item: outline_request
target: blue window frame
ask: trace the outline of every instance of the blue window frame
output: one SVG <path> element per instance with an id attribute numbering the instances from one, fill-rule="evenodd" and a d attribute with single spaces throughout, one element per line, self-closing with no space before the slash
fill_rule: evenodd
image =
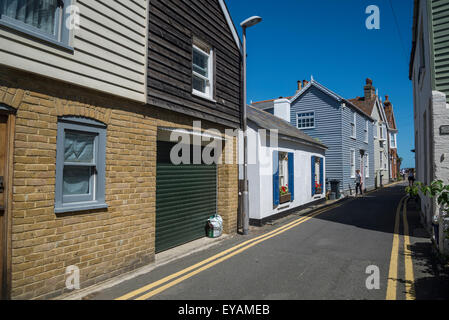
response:
<path id="1" fill-rule="evenodd" d="M 105 197 L 105 178 L 106 126 L 99 122 L 85 118 L 75 117 L 61 117 L 58 123 L 56 172 L 55 207 L 55 213 L 61 213 L 106 208 Z"/>
<path id="2" fill-rule="evenodd" d="M 311 129 L 315 128 L 315 112 L 308 112 L 306 113 L 297 113 L 297 127 L 300 129 Z"/>
<path id="3" fill-rule="evenodd" d="M 13 29 L 46 42 L 62 46 L 68 49 L 72 49 L 69 45 L 70 31 L 65 23 L 70 15 L 69 8 L 71 4 L 72 0 L 0 0 L 0 25 Z"/>

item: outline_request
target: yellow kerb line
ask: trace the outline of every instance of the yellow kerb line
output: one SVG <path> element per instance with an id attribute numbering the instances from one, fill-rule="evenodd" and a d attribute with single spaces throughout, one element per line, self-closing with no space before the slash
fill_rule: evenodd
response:
<path id="1" fill-rule="evenodd" d="M 397 290 L 398 268 L 399 239 L 400 215 L 400 210 L 403 202 L 406 198 L 406 196 L 401 199 L 397 208 L 394 233 L 393 244 L 391 255 L 389 272 L 388 279 L 387 289 L 386 300 L 397 300 Z"/>
<path id="2" fill-rule="evenodd" d="M 187 279 L 192 277 L 218 264 L 231 258 L 232 257 L 241 253 L 262 242 L 279 235 L 297 226 L 306 222 L 314 217 L 319 215 L 324 212 L 318 212 L 302 220 L 297 222 L 289 227 L 267 237 L 265 237 L 247 246 L 235 251 L 228 255 L 219 259 L 196 270 L 161 287 L 137 298 L 136 300 L 146 300 L 182 282 Z"/>
<path id="3" fill-rule="evenodd" d="M 226 255 L 231 252 L 247 245 L 251 243 L 270 236 L 279 232 L 292 226 L 292 227 L 308 218 L 311 218 L 326 211 L 339 207 L 344 204 L 339 204 L 326 208 L 322 209 L 315 213 L 310 214 L 302 217 L 277 229 L 265 234 L 255 238 L 246 241 L 240 244 L 222 252 L 207 259 L 164 278 L 141 288 L 131 292 L 114 300 L 127 300 L 137 296 L 154 288 L 159 286 L 184 274 L 202 266 L 210 262 Z"/>
<path id="4" fill-rule="evenodd" d="M 412 257 L 412 253 L 410 249 L 410 245 L 409 228 L 407 217 L 407 200 L 404 204 L 403 214 L 404 224 L 404 245 L 405 267 L 405 278 L 406 296 L 406 300 L 415 300 L 414 285 L 414 274 Z"/>

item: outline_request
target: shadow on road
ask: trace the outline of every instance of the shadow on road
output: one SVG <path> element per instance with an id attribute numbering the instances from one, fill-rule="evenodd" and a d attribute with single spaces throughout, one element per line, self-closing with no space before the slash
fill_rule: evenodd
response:
<path id="1" fill-rule="evenodd" d="M 380 190 L 352 200 L 340 207 L 318 216 L 314 218 L 331 222 L 354 226 L 358 228 L 393 234 L 394 232 L 395 220 L 397 207 L 401 199 L 405 194 L 405 187 L 401 185 Z M 400 233 L 402 236 L 403 232 L 401 227 Z"/>

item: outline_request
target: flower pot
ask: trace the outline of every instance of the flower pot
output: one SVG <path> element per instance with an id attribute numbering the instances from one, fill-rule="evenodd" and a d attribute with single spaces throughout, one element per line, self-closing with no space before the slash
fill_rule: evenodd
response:
<path id="1" fill-rule="evenodd" d="M 289 193 L 290 194 L 280 195 L 280 204 L 282 204 L 286 203 L 291 202 L 291 194 Z"/>

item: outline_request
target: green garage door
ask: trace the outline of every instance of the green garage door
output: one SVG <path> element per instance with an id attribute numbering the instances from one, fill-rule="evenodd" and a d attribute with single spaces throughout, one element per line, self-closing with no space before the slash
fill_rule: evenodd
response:
<path id="1" fill-rule="evenodd" d="M 206 236 L 206 227 L 208 218 L 216 213 L 217 193 L 217 169 L 216 165 L 181 165 L 177 166 L 169 164 L 157 164 L 156 214 L 156 253 L 161 252 L 186 243 Z"/>

